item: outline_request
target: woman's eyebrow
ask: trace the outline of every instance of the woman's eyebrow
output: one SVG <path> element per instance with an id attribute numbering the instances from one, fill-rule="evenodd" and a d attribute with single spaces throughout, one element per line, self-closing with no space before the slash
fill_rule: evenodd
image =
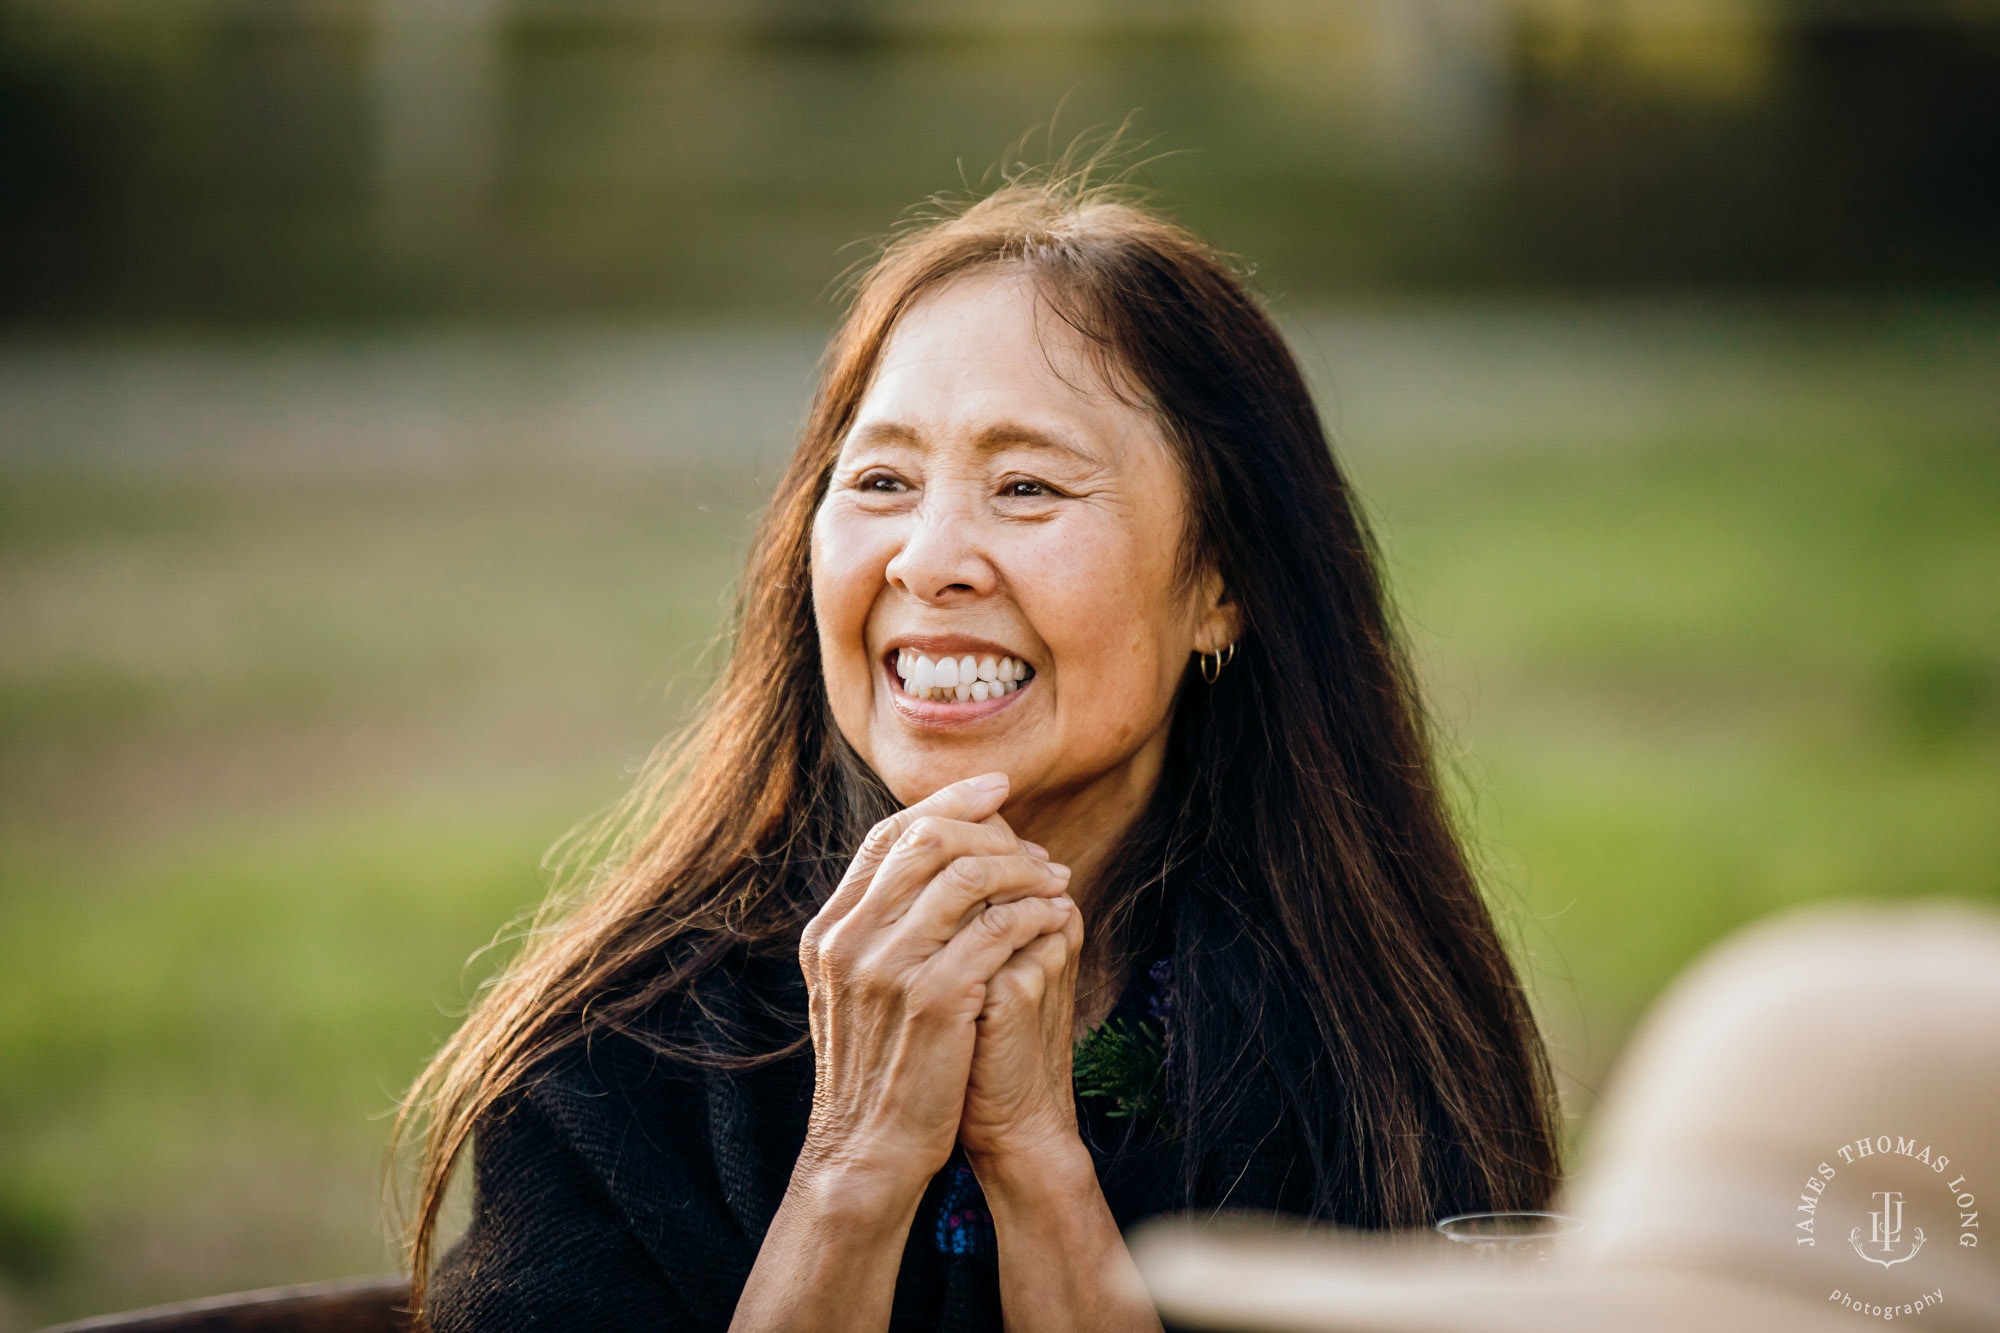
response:
<path id="1" fill-rule="evenodd" d="M 990 424 L 973 437 L 972 445 L 982 453 L 991 453 L 1010 446 L 1026 446 L 1064 455 L 1087 466 L 1101 466 L 1101 461 L 1095 454 L 1064 433 L 1004 420 Z M 896 422 L 871 422 L 857 428 L 849 437 L 848 444 L 859 446 L 875 443 L 901 444 L 920 449 L 928 448 L 923 435 L 912 427 Z"/>

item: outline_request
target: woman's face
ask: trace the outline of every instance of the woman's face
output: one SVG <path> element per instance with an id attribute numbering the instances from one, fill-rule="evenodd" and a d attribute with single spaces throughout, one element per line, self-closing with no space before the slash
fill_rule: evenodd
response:
<path id="1" fill-rule="evenodd" d="M 968 274 L 927 295 L 900 318 L 840 451 L 811 535 L 812 584 L 823 670 L 834 718 L 847 738 L 905 805 L 961 778 L 1000 769 L 1010 776 L 1009 816 L 1024 832 L 1038 814 L 1144 801 L 1159 772 L 1174 695 L 1193 651 L 1217 648 L 1235 638 L 1235 607 L 1216 608 L 1216 579 L 1177 597 L 1171 584 L 1185 523 L 1182 484 L 1166 443 L 1148 417 L 1101 389 L 1074 330 L 1035 300 L 1029 280 L 1011 271 Z"/>

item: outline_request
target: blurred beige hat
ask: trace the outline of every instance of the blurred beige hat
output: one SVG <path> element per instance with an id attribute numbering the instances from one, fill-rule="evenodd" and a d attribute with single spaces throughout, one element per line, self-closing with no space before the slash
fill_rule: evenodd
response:
<path id="1" fill-rule="evenodd" d="M 1130 1247 L 1163 1318 L 1173 1327 L 1401 1333 L 1596 1330 L 1823 1330 L 1914 1320 L 1932 1333 L 2000 1330 L 2000 1238 L 1985 1237 L 1983 1200 L 2000 1190 L 2000 913 L 1967 903 L 1935 900 L 1904 904 L 1826 903 L 1789 911 L 1749 926 L 1696 961 L 1655 1004 L 1622 1056 L 1566 1197 L 1553 1206 L 1586 1222 L 1553 1262 L 1480 1255 L 1430 1232 L 1384 1234 L 1243 1217 L 1156 1219 L 1134 1230 Z"/>

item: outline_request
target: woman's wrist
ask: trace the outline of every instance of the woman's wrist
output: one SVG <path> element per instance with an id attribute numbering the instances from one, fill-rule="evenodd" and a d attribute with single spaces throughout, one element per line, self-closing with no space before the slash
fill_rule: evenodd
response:
<path id="1" fill-rule="evenodd" d="M 814 1213 L 845 1226 L 860 1227 L 906 1225 L 913 1217 L 933 1172 L 915 1173 L 893 1162 L 878 1160 L 849 1149 L 823 1149 L 810 1134 L 794 1165 L 790 1188 Z"/>
<path id="2" fill-rule="evenodd" d="M 922 1193 L 902 1189 L 900 1177 L 807 1149 L 798 1157 L 784 1197 L 761 1244 L 731 1323 L 732 1333 L 775 1333 L 879 1330 L 887 1325 L 891 1314 L 895 1278 Z"/>
<path id="3" fill-rule="evenodd" d="M 988 1203 L 1018 1201 L 1029 1203 L 1087 1198 L 1098 1189 L 1095 1165 L 1080 1137 L 1073 1135 L 1053 1138 L 1032 1147 L 978 1154 L 968 1151 L 967 1159 Z"/>
<path id="4" fill-rule="evenodd" d="M 1093 1161 L 1079 1138 L 1065 1143 L 1053 1142 L 1033 1152 L 990 1157 L 974 1167 L 995 1226 L 1003 1304 L 1008 1328 L 1043 1333 L 1068 1333 L 1072 1330 L 1131 1330 L 1137 1333 L 1158 1333 L 1161 1324 L 1097 1180 Z"/>

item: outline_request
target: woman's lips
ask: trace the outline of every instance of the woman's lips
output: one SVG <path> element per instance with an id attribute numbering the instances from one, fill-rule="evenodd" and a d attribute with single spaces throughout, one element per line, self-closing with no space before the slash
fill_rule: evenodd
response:
<path id="1" fill-rule="evenodd" d="M 923 726 L 953 726 L 979 721 L 1005 710 L 1032 688 L 1039 678 L 1039 672 L 1007 694 L 985 700 L 941 701 L 918 699 L 909 693 L 895 670 L 895 657 L 892 653 L 880 662 L 895 709 L 908 720 Z"/>

